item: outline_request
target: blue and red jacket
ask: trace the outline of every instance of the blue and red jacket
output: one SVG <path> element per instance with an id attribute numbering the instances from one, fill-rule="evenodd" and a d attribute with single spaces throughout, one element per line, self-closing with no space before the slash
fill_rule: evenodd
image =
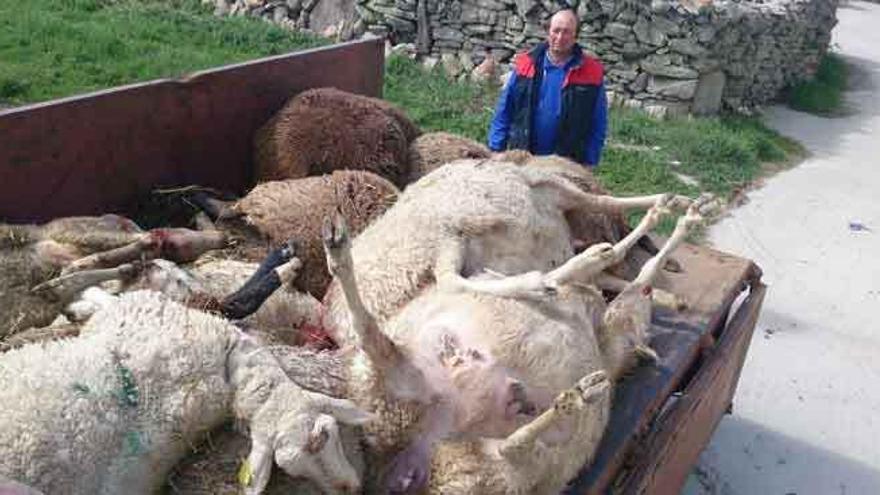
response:
<path id="1" fill-rule="evenodd" d="M 529 52 L 518 54 L 514 61 L 514 69 L 501 94 L 489 131 L 488 145 L 491 150 L 525 149 L 537 155 L 558 154 L 589 165 L 598 165 L 604 143 L 607 126 L 607 103 L 603 79 L 604 68 L 598 60 L 583 54 L 579 45 L 575 45 L 571 59 L 562 67 L 554 66 L 547 58 L 547 44 L 543 43 Z"/>

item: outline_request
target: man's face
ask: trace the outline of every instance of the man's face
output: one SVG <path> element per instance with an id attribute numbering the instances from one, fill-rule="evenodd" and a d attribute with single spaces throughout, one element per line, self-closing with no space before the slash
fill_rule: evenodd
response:
<path id="1" fill-rule="evenodd" d="M 552 16 L 549 29 L 548 38 L 549 48 L 552 56 L 557 59 L 564 58 L 571 54 L 573 47 L 575 43 L 576 21 L 572 15 L 568 12 L 560 12 Z"/>

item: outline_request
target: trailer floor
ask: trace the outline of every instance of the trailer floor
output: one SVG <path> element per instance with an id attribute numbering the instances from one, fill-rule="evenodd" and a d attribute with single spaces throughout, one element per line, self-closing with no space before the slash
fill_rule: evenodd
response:
<path id="1" fill-rule="evenodd" d="M 813 155 L 798 167 L 768 180 L 764 187 L 749 194 L 749 201 L 712 229 L 709 238 L 716 248 L 754 260 L 764 271 L 763 279 L 769 288 L 733 403 L 733 414 L 723 419 L 683 492 L 689 495 L 807 494 L 880 494 L 880 326 L 877 321 L 880 307 L 880 95 L 880 5 L 853 1 L 840 4 L 833 48 L 858 68 L 855 85 L 845 96 L 856 113 L 842 118 L 820 118 L 775 106 L 766 113 L 769 125 L 803 143 Z"/>

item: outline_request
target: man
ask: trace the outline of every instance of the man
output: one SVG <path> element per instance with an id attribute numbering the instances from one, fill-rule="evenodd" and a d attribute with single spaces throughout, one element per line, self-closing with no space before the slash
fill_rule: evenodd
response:
<path id="1" fill-rule="evenodd" d="M 603 67 L 597 59 L 587 56 L 576 42 L 579 21 L 573 10 L 561 10 L 551 17 L 547 40 L 530 51 L 518 54 L 514 60 L 514 68 L 499 98 L 495 114 L 490 126 L 488 143 L 490 150 L 525 149 L 537 155 L 558 154 L 593 167 L 599 163 L 607 126 L 607 103 L 603 79 Z"/>

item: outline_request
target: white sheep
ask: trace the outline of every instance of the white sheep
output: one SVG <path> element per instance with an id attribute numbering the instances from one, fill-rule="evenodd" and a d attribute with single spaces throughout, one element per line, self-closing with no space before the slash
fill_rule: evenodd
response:
<path id="1" fill-rule="evenodd" d="M 583 400 L 590 405 L 567 421 L 547 421 L 546 432 L 535 425 L 525 431 L 539 431 L 542 442 L 571 436 L 572 431 L 591 443 L 581 445 L 581 462 L 590 456 L 603 432 L 610 400 L 609 381 L 617 378 L 636 355 L 653 356 L 645 336 L 643 305 L 631 326 L 620 317 L 611 331 L 603 330 L 606 304 L 592 282 L 605 269 L 619 262 L 640 237 L 656 225 L 664 211 L 691 205 L 691 199 L 662 195 L 625 199 L 587 194 L 563 176 L 539 168 L 472 159 L 437 169 L 406 189 L 396 204 L 354 240 L 349 253 L 330 254 L 327 260 L 336 279 L 325 299 L 331 330 L 341 346 L 351 350 L 349 397 L 379 414 L 380 420 L 366 428 L 369 444 L 380 459 L 397 452 L 390 466 L 380 465 L 376 471 L 388 471 L 387 488 L 406 492 L 418 489 L 426 479 L 432 450 L 446 438 L 504 438 L 529 424 L 538 412 L 553 407 L 554 397 L 581 382 Z M 614 213 L 631 208 L 652 208 L 639 226 L 615 245 L 597 244 L 574 256 L 568 216 L 577 214 Z M 546 487 L 558 485 L 557 481 L 535 478 Z M 512 481 L 505 486 L 515 489 L 522 485 Z"/>
<path id="2" fill-rule="evenodd" d="M 50 324 L 58 315 L 60 310 L 84 288 L 121 275 L 111 268 L 127 261 L 161 256 L 175 261 L 186 262 L 193 260 L 206 251 L 224 246 L 227 242 L 224 234 L 217 232 L 198 232 L 185 229 L 155 229 L 146 233 L 129 219 L 115 215 L 105 215 L 98 217 L 68 217 L 56 219 L 43 225 L 12 225 L 0 224 L 0 305 L 5 309 L 0 315 L 0 340 L 31 327 L 39 327 Z M 71 273 L 86 268 L 104 269 L 87 274 Z M 67 275 L 46 283 L 60 272 Z"/>
<path id="3" fill-rule="evenodd" d="M 242 471 L 248 493 L 259 493 L 266 483 L 274 461 L 290 475 L 309 477 L 327 491 L 358 489 L 361 480 L 342 453 L 335 421 L 359 425 L 371 417 L 347 401 L 307 391 L 291 382 L 272 355 L 224 319 L 180 305 L 155 292 L 139 291 L 121 295 L 118 302 L 93 315 L 78 338 L 15 349 L 0 356 L 0 435 L 0 475 L 40 489 L 73 494 L 118 493 L 151 493 L 161 486 L 170 468 L 198 441 L 200 435 L 235 416 L 250 423 L 252 450 Z"/>
<path id="4" fill-rule="evenodd" d="M 259 267 L 258 263 L 209 257 L 184 267 L 163 259 L 154 259 L 136 265 L 126 264 L 110 269 L 85 270 L 51 280 L 46 284 L 56 284 L 75 289 L 74 300 L 61 310 L 62 315 L 50 325 L 21 332 L 0 342 L 0 353 L 32 342 L 38 342 L 79 335 L 80 327 L 96 312 L 117 302 L 116 294 L 138 290 L 151 290 L 160 292 L 173 300 L 194 308 L 222 312 L 222 301 L 249 280 Z M 297 277 L 298 270 L 287 270 L 280 273 L 286 278 L 281 285 L 285 290 L 275 290 L 253 313 L 243 317 L 242 322 L 268 341 L 281 343 L 325 348 L 333 344 L 320 329 L 319 312 L 320 302 L 308 293 L 291 290 L 292 277 Z M 80 292 L 80 287 L 89 286 Z"/>
<path id="5" fill-rule="evenodd" d="M 657 359 L 652 350 L 645 346 L 651 315 L 651 283 L 670 254 L 683 240 L 690 229 L 702 220 L 703 202 L 696 202 L 680 220 L 669 240 L 644 266 L 637 277 L 606 307 L 594 299 L 578 297 L 578 289 L 553 304 L 556 314 L 549 317 L 536 315 L 535 310 L 548 304 L 526 299 L 496 299 L 486 308 L 504 311 L 503 321 L 509 325 L 496 327 L 504 333 L 494 338 L 502 342 L 491 347 L 496 358 L 507 363 L 518 361 L 524 364 L 522 371 L 532 387 L 555 375 L 564 377 L 569 367 L 578 368 L 578 363 L 553 361 L 553 356 L 575 358 L 583 348 L 567 349 L 575 333 L 590 327 L 589 317 L 602 316 L 596 324 L 595 340 L 601 354 L 601 359 L 585 355 L 580 367 L 595 370 L 582 377 L 571 389 L 563 390 L 542 414 L 504 439 L 486 438 L 467 441 L 447 441 L 439 444 L 431 460 L 430 492 L 438 494 L 461 493 L 507 494 L 514 493 L 558 493 L 592 457 L 601 439 L 610 414 L 611 385 L 621 377 L 639 354 Z M 599 315 L 582 314 L 570 304 L 593 307 Z M 565 346 L 557 346 L 536 343 L 541 338 L 561 342 Z M 517 341 L 527 349 L 518 349 L 511 354 L 510 343 Z M 535 388 L 530 388 L 526 394 L 534 394 Z"/>

